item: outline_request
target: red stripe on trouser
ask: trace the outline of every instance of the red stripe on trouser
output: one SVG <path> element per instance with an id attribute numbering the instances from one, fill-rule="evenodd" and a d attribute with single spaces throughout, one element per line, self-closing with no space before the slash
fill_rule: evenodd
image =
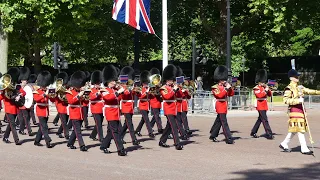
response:
<path id="1" fill-rule="evenodd" d="M 131 137 L 132 141 L 134 141 L 135 140 L 133 136 L 132 137 L 132 132 L 129 127 L 129 123 L 125 115 L 125 120 L 127 127 L 128 130 L 129 128 L 129 133 Z"/>
<path id="2" fill-rule="evenodd" d="M 147 121 L 144 115 L 142 115 L 142 119 L 143 118 L 147 128 L 148 132 L 148 134 L 151 134 L 152 133 L 152 129 L 150 133 L 150 130 L 148 128 Z M 150 123 L 150 122 L 149 121 L 149 123 Z M 151 126 L 151 125 L 150 124 L 150 126 Z"/>
<path id="3" fill-rule="evenodd" d="M 178 121 L 176 116 L 175 120 L 177 125 L 177 127 L 181 136 L 183 135 L 183 134 L 178 124 Z"/>
<path id="4" fill-rule="evenodd" d="M 174 143 L 177 144 L 176 139 L 174 132 L 174 131 L 171 121 L 168 119 L 170 119 L 168 115 L 167 117 L 168 121 L 171 127 L 171 131 L 173 136 Z"/>
<path id="5" fill-rule="evenodd" d="M 219 116 L 220 120 L 220 122 L 223 129 L 224 134 L 227 139 L 229 138 L 227 135 L 227 133 L 221 118 L 221 116 L 219 113 L 220 118 Z M 219 132 L 218 131 L 218 133 L 219 133 Z"/>
<path id="6" fill-rule="evenodd" d="M 114 141 L 118 150 L 119 150 L 118 142 L 117 141 L 114 135 L 113 130 L 111 127 L 110 130 L 112 134 Z"/>
<path id="7" fill-rule="evenodd" d="M 61 114 L 59 112 L 59 114 L 61 121 L 62 125 L 61 125 L 66 136 L 67 134 L 67 132 L 63 124 L 63 120 L 65 123 L 66 127 L 67 126 L 66 119 L 64 121 L 63 119 Z"/>
<path id="8" fill-rule="evenodd" d="M 263 119 L 260 111 L 258 111 L 261 118 L 260 118 L 264 127 L 265 130 L 267 134 L 269 134 L 265 124 L 264 119 Z"/>
<path id="9" fill-rule="evenodd" d="M 101 140 L 101 138 L 99 132 L 98 123 L 96 119 L 96 115 L 94 113 L 93 117 L 95 121 L 97 132 L 99 140 Z"/>
<path id="10" fill-rule="evenodd" d="M 184 122 L 186 119 L 187 118 L 183 118 L 183 115 L 181 111 L 181 119 L 184 126 L 186 126 L 186 123 Z"/>
<path id="11" fill-rule="evenodd" d="M 74 129 L 74 132 L 76 137 L 78 139 L 79 146 L 82 146 L 80 145 L 80 142 L 78 137 L 78 135 L 76 130 L 76 128 L 74 123 L 74 121 L 72 121 L 72 124 Z M 81 131 L 81 130 L 80 131 Z M 81 132 L 80 132 L 81 133 Z"/>
<path id="12" fill-rule="evenodd" d="M 12 127 L 12 126 L 9 116 L 6 114 L 8 122 L 9 122 L 10 130 L 11 132 L 13 128 Z M 10 131 L 9 133 L 8 137 L 10 135 Z"/>
<path id="13" fill-rule="evenodd" d="M 39 117 L 38 116 L 39 122 L 39 127 L 42 134 L 40 138 L 40 142 L 42 138 L 42 136 L 44 136 L 43 129 L 42 131 L 42 126 L 40 121 L 41 121 Z"/>
<path id="14" fill-rule="evenodd" d="M 155 112 L 155 109 L 153 108 L 152 107 L 153 115 L 154 116 L 158 129 L 160 129 L 160 124 L 159 126 L 158 122 L 159 124 L 158 119 L 157 117 L 158 117 Z"/>

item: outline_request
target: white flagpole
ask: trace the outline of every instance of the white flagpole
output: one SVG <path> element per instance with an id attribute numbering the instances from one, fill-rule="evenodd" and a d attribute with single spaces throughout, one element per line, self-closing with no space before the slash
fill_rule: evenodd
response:
<path id="1" fill-rule="evenodd" d="M 168 64 L 168 31 L 167 14 L 167 0 L 162 0 L 162 14 L 163 20 L 162 18 L 162 23 L 163 43 L 163 56 L 162 69 L 164 69 Z"/>

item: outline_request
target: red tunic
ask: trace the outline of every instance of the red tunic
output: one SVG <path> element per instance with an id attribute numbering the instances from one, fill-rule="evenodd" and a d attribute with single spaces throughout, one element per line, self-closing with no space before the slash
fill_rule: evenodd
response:
<path id="1" fill-rule="evenodd" d="M 234 94 L 234 90 L 231 88 L 229 88 L 228 92 L 226 91 L 224 86 L 220 85 L 216 85 L 212 87 L 212 92 L 215 98 L 216 98 L 216 102 L 215 106 L 217 114 L 218 113 L 227 113 L 227 97 L 229 96 L 233 96 Z"/>
<path id="2" fill-rule="evenodd" d="M 83 98 L 82 103 L 83 106 L 88 106 L 89 104 L 89 100 L 84 100 Z"/>
<path id="3" fill-rule="evenodd" d="M 181 89 L 177 90 L 179 91 L 176 91 L 175 95 L 176 99 L 177 112 L 182 112 L 182 106 L 183 94 Z"/>
<path id="4" fill-rule="evenodd" d="M 99 114 L 103 113 L 103 108 L 104 104 L 102 98 L 102 94 L 98 92 L 100 91 L 100 90 L 96 88 L 92 88 L 91 91 L 90 95 L 89 96 L 91 105 L 90 103 L 90 105 L 91 113 L 95 114 Z"/>
<path id="5" fill-rule="evenodd" d="M 149 103 L 148 96 L 148 92 L 146 92 L 148 88 L 146 87 L 142 87 L 142 89 L 141 93 L 137 93 L 137 95 L 139 99 L 139 106 L 138 104 L 139 110 L 144 110 L 149 111 Z"/>
<path id="6" fill-rule="evenodd" d="M 151 107 L 157 109 L 155 108 L 159 108 L 160 110 L 161 106 L 161 96 L 159 95 L 154 95 L 150 94 L 149 97 L 150 101 L 150 105 Z"/>
<path id="7" fill-rule="evenodd" d="M 163 86 L 162 86 L 160 90 L 160 94 L 161 94 L 163 99 L 163 103 L 164 115 L 177 115 L 176 105 L 175 98 L 175 92 L 174 92 L 172 87 L 167 85 Z"/>
<path id="8" fill-rule="evenodd" d="M 267 99 L 268 95 L 270 98 L 271 94 L 271 90 L 269 90 L 266 92 L 264 87 L 259 85 L 258 85 L 253 88 L 255 96 L 256 96 L 257 101 L 257 105 L 256 109 L 259 110 L 268 110 L 268 106 Z"/>
<path id="9" fill-rule="evenodd" d="M 22 97 L 23 95 L 23 98 L 26 94 L 27 93 L 23 90 L 22 86 L 19 91 Z M 26 109 L 26 107 L 24 106 L 20 107 L 18 108 L 20 109 Z"/>
<path id="10" fill-rule="evenodd" d="M 106 88 L 106 91 L 101 95 L 103 95 L 104 105 L 104 114 L 107 121 L 119 121 L 120 119 L 120 113 L 118 99 L 116 90 L 112 88 Z"/>
<path id="11" fill-rule="evenodd" d="M 70 92 L 66 93 L 66 97 L 68 101 L 69 104 L 68 107 L 69 116 L 70 120 L 83 120 L 83 118 L 82 103 L 83 97 L 78 96 L 79 92 L 73 89 Z"/>
<path id="12" fill-rule="evenodd" d="M 67 114 L 67 109 L 68 103 L 65 103 L 67 102 L 61 100 L 60 98 L 56 97 L 55 100 L 56 110 L 57 108 L 58 113 L 65 114 Z"/>
<path id="13" fill-rule="evenodd" d="M 122 95 L 120 96 L 121 100 L 121 112 L 124 113 L 128 113 L 133 114 L 134 101 L 133 98 L 133 93 L 127 89 L 126 89 Z"/>
<path id="14" fill-rule="evenodd" d="M 191 99 L 191 95 L 190 95 L 188 90 L 186 90 L 183 94 L 182 109 L 182 111 L 187 112 L 188 110 L 188 99 Z"/>
<path id="15" fill-rule="evenodd" d="M 48 117 L 49 115 L 49 100 L 53 102 L 54 102 L 54 99 L 49 99 L 49 98 L 46 94 L 45 96 L 46 89 L 39 89 L 35 91 L 34 90 L 33 95 L 34 101 L 36 102 L 35 106 L 36 106 L 35 110 L 38 117 Z"/>
<path id="16" fill-rule="evenodd" d="M 1 91 L 0 97 L 0 101 L 3 100 L 4 104 L 5 113 L 12 114 L 16 115 L 17 113 L 18 108 L 16 106 L 13 102 L 13 101 L 7 98 L 4 93 L 5 89 L 4 91 Z"/>

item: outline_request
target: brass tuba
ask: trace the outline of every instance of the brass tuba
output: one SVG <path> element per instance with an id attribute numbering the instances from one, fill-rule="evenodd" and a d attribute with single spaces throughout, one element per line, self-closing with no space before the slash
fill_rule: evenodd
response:
<path id="1" fill-rule="evenodd" d="M 9 88 L 7 89 L 13 90 L 14 88 L 14 87 L 11 82 L 11 76 L 8 74 L 3 75 L 0 79 L 0 90 L 3 90 Z"/>
<path id="2" fill-rule="evenodd" d="M 17 96 L 21 95 L 20 94 L 18 90 L 14 87 L 12 83 L 12 79 L 10 75 L 8 74 L 4 74 L 0 79 L 0 90 L 4 90 L 4 94 L 6 98 L 11 100 L 13 103 L 19 107 L 22 107 L 24 105 L 25 101 L 24 97 L 19 97 L 21 98 L 17 101 L 15 100 Z"/>
<path id="3" fill-rule="evenodd" d="M 63 85 L 63 80 L 62 78 L 58 78 L 55 83 L 56 91 L 55 89 L 57 97 L 62 101 L 67 102 L 66 95 L 67 94 L 65 94 L 67 90 Z"/>
<path id="4" fill-rule="evenodd" d="M 149 84 L 150 92 L 149 90 L 150 94 L 156 95 L 159 95 L 160 94 L 159 92 L 161 84 L 161 75 L 157 74 L 153 74 L 155 75 L 151 75 L 149 78 L 150 83 Z"/>

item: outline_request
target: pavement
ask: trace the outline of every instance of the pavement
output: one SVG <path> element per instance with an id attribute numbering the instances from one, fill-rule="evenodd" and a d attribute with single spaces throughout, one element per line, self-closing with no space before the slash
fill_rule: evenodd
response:
<path id="1" fill-rule="evenodd" d="M 268 140 L 263 137 L 254 139 L 249 136 L 250 131 L 256 120 L 257 112 L 253 111 L 230 111 L 228 118 L 229 125 L 235 139 L 235 144 L 229 145 L 223 142 L 215 143 L 209 140 L 209 131 L 215 119 L 214 114 L 208 116 L 190 115 L 189 119 L 190 127 L 194 132 L 189 141 L 184 141 L 184 150 L 178 151 L 173 147 L 165 149 L 158 146 L 160 135 L 156 136 L 155 140 L 148 138 L 145 126 L 142 131 L 143 137 L 137 137 L 141 141 L 140 146 L 133 146 L 130 142 L 125 145 L 128 151 L 128 157 L 119 157 L 116 152 L 115 144 L 111 143 L 111 154 L 103 154 L 99 149 L 99 143 L 89 139 L 90 130 L 83 129 L 84 141 L 89 148 L 88 152 L 82 152 L 78 149 L 74 150 L 68 149 L 66 145 L 66 140 L 57 138 L 55 134 L 57 128 L 52 123 L 55 113 L 49 118 L 50 136 L 53 140 L 55 147 L 51 149 L 44 147 L 33 146 L 33 137 L 18 135 L 24 144 L 20 146 L 0 142 L 0 179 L 10 180 L 17 179 L 48 180 L 52 179 L 67 180 L 90 179 L 107 179 L 120 180 L 124 179 L 137 180 L 147 180 L 151 179 L 162 180 L 183 180 L 190 179 L 194 180 L 237 179 L 253 180 L 276 179 L 302 179 L 307 180 L 320 179 L 320 126 L 318 120 L 320 113 L 317 109 L 309 109 L 308 118 L 312 133 L 314 144 L 315 157 L 301 154 L 298 138 L 294 137 L 289 145 L 294 151 L 290 153 L 284 153 L 278 146 L 287 134 L 287 116 L 284 111 L 272 111 L 268 112 L 270 124 L 275 134 L 275 140 Z M 133 125 L 137 126 L 140 118 L 135 116 Z M 264 135 L 263 125 L 261 126 L 258 135 Z M 89 124 L 94 125 L 93 119 L 89 117 Z M 168 145 L 173 145 L 173 140 L 168 140 Z M 222 133 L 218 138 L 223 141 L 224 137 Z M 130 141 L 129 134 L 124 140 Z M 167 121 L 162 117 L 164 126 Z M 4 114 L 0 113 L 0 120 Z M 35 132 L 37 127 L 32 127 Z M 106 124 L 103 131 L 106 132 Z"/>

